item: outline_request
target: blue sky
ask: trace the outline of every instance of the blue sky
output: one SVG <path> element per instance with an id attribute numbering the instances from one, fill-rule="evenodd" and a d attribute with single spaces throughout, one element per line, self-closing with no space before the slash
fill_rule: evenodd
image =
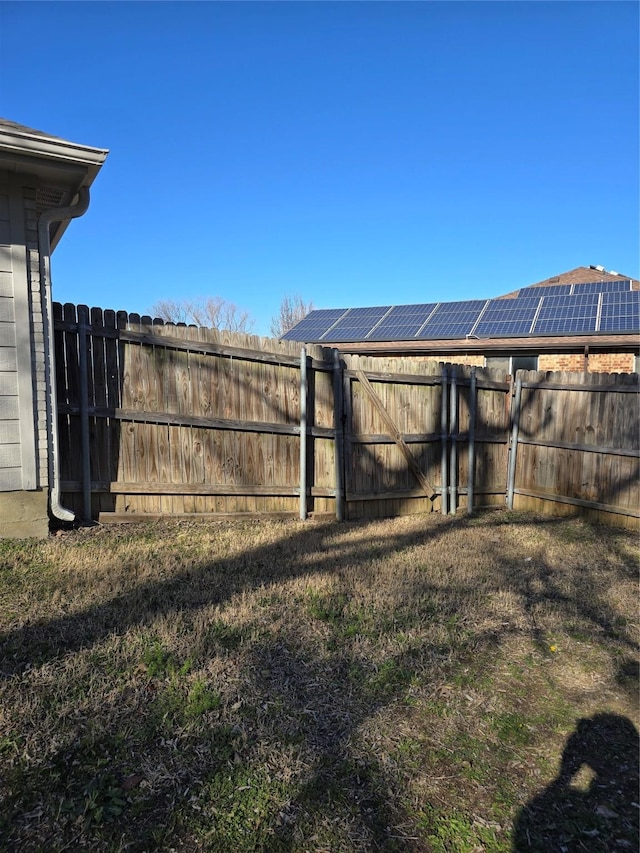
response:
<path id="1" fill-rule="evenodd" d="M 637 2 L 178 2 L 0 2 L 0 116 L 74 141 L 111 150 L 94 184 L 90 212 L 71 224 L 53 258 L 54 299 L 146 313 L 158 299 L 218 295 L 248 310 L 256 319 L 255 331 L 265 335 L 283 296 L 297 294 L 323 308 L 492 297 L 580 265 L 599 264 L 637 278 L 640 272 L 638 242 L 638 6 Z"/>

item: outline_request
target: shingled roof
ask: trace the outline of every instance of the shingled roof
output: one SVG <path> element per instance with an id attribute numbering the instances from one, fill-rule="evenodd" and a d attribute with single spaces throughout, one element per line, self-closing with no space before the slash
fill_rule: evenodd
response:
<path id="1" fill-rule="evenodd" d="M 8 131 L 12 131 L 20 134 L 41 136 L 45 138 L 56 139 L 63 142 L 62 138 L 44 132 L 21 124 L 2 117 L 0 117 L 0 129 L 4 129 Z"/>

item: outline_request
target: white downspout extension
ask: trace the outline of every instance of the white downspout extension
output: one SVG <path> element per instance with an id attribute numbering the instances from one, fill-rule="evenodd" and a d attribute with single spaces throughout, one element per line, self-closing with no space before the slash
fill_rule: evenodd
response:
<path id="1" fill-rule="evenodd" d="M 42 213 L 38 221 L 38 235 L 40 282 L 44 292 L 43 308 L 44 314 L 43 320 L 45 367 L 46 408 L 48 451 L 49 503 L 50 514 L 57 519 L 68 522 L 75 520 L 75 513 L 60 504 L 60 472 L 58 448 L 57 399 L 55 376 L 54 331 L 52 304 L 50 263 L 50 242 L 49 227 L 54 222 L 81 217 L 89 207 L 89 188 L 81 187 L 78 194 L 78 200 L 75 205 L 50 209 Z"/>

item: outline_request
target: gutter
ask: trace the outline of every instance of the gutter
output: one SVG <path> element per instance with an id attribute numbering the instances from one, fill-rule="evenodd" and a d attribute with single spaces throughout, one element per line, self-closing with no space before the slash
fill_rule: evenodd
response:
<path id="1" fill-rule="evenodd" d="M 88 210 L 90 197 L 88 186 L 79 188 L 77 204 L 71 206 L 54 208 L 43 212 L 38 221 L 38 236 L 40 283 L 44 292 L 43 309 L 43 322 L 45 365 L 45 387 L 48 455 L 49 505 L 50 515 L 59 520 L 69 522 L 75 520 L 75 513 L 60 504 L 60 473 L 58 443 L 57 398 L 55 378 L 54 332 L 52 305 L 50 261 L 51 248 L 49 226 L 54 222 L 81 217 Z"/>

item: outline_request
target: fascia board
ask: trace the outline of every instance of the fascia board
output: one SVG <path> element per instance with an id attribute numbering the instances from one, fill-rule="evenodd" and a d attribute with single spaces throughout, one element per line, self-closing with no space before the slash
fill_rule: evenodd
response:
<path id="1" fill-rule="evenodd" d="M 48 160 L 19 153 L 4 150 L 0 146 L 0 168 L 15 174 L 28 174 L 36 176 L 46 182 L 58 184 L 77 189 L 84 183 L 89 186 L 97 173 L 97 168 L 67 161 Z"/>
<path id="2" fill-rule="evenodd" d="M 46 181 L 61 183 L 76 192 L 82 186 L 90 187 L 98 173 L 108 154 L 108 150 L 76 144 L 60 139 L 0 126 L 0 167 L 15 173 L 31 173 Z"/>
<path id="3" fill-rule="evenodd" d="M 559 337 L 503 338 L 488 338 L 468 340 L 452 339 L 444 341 L 348 342 L 328 344 L 344 352 L 371 355 L 403 354 L 410 357 L 412 354 L 429 355 L 464 353 L 514 352 L 524 350 L 539 352 L 581 352 L 587 345 L 590 351 L 606 351 L 612 349 L 637 352 L 639 341 L 637 332 L 622 333 Z"/>
<path id="4" fill-rule="evenodd" d="M 22 131 L 0 127 L 0 149 L 12 153 L 26 155 L 39 158 L 50 159 L 90 166 L 100 167 L 105 160 L 109 149 L 102 149 L 78 144 L 57 138 L 38 134 L 30 134 Z"/>

